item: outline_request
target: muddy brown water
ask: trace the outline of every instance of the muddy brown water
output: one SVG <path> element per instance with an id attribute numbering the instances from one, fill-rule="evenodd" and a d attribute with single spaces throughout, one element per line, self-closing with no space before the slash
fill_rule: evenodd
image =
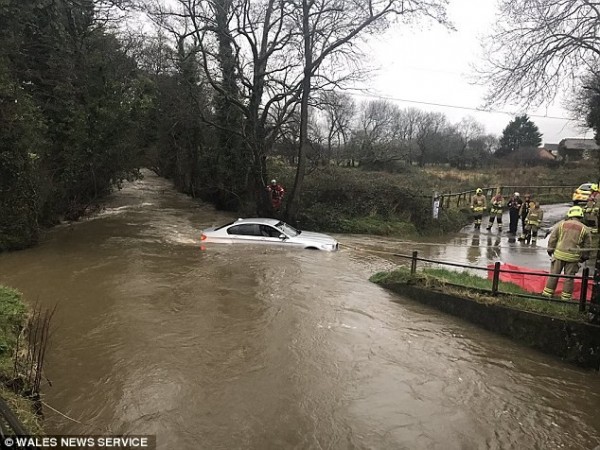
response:
<path id="1" fill-rule="evenodd" d="M 0 283 L 19 288 L 29 302 L 58 307 L 45 373 L 53 386 L 44 385 L 44 401 L 73 420 L 46 409 L 48 433 L 81 434 L 156 434 L 159 449 L 420 449 L 593 448 L 600 444 L 600 376 L 595 372 L 584 371 L 386 291 L 367 280 L 372 273 L 394 267 L 395 261 L 376 252 L 386 250 L 408 252 L 417 247 L 425 255 L 463 260 L 470 236 L 458 236 L 451 240 L 410 245 L 399 240 L 336 235 L 346 246 L 337 253 L 226 245 L 199 247 L 199 230 L 229 220 L 229 216 L 175 192 L 169 182 L 147 173 L 146 178 L 111 196 L 103 213 L 79 223 L 61 226 L 49 232 L 38 247 L 0 256 Z M 501 250 L 510 254 L 508 243 Z"/>

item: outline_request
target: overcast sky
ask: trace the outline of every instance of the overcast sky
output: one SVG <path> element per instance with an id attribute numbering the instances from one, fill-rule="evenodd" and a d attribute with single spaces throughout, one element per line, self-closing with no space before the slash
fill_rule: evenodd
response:
<path id="1" fill-rule="evenodd" d="M 526 112 L 543 134 L 542 140 L 546 143 L 557 143 L 565 137 L 582 137 L 593 138 L 593 131 L 581 128 L 577 122 L 568 120 L 569 113 L 561 107 L 561 100 L 543 109 L 524 111 L 508 106 L 498 106 L 497 110 L 512 112 L 508 114 L 475 111 L 483 106 L 485 87 L 472 85 L 467 81 L 473 74 L 472 65 L 481 61 L 482 55 L 480 44 L 482 35 L 493 29 L 496 9 L 496 0 L 450 0 L 449 17 L 456 27 L 456 32 L 446 31 L 440 26 L 434 26 L 390 31 L 384 35 L 373 38 L 370 43 L 371 65 L 375 70 L 369 80 L 360 84 L 371 94 L 392 100 L 402 108 L 409 107 L 445 113 L 451 122 L 455 123 L 468 115 L 484 125 L 488 133 L 499 135 L 516 113 Z M 369 100 L 362 93 L 356 100 Z M 456 108 L 435 106 L 430 104 L 450 105 Z M 550 117 L 565 117 L 561 121 Z"/>

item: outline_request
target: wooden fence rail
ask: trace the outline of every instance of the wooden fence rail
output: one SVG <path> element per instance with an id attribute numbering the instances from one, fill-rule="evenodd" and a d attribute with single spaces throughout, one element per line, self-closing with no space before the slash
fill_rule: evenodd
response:
<path id="1" fill-rule="evenodd" d="M 488 198 L 493 197 L 499 188 L 501 194 L 506 198 L 510 198 L 514 192 L 519 192 L 521 197 L 524 198 L 526 194 L 530 194 L 534 198 L 538 199 L 551 196 L 565 196 L 569 198 L 574 191 L 579 186 L 566 186 L 562 185 L 552 186 L 544 185 L 546 186 L 514 186 L 486 187 L 482 188 L 484 195 Z M 440 194 L 440 206 L 444 208 L 469 206 L 472 198 L 475 194 L 475 189 L 466 191 L 454 193 L 449 192 Z"/>

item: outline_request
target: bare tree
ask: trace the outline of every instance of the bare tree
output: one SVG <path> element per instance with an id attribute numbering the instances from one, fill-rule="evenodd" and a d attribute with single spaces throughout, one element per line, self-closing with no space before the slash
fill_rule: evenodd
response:
<path id="1" fill-rule="evenodd" d="M 487 56 L 487 64 L 479 70 L 480 79 L 491 84 L 487 99 L 489 104 L 495 103 L 514 102 L 519 104 L 536 105 L 553 100 L 559 90 L 565 83 L 572 86 L 578 84 L 579 77 L 598 67 L 600 59 L 600 4 L 593 0 L 500 0 L 497 30 L 484 44 Z"/>
<path id="2" fill-rule="evenodd" d="M 354 138 L 354 144 L 358 149 L 358 155 L 360 156 L 361 164 L 364 164 L 377 167 L 403 158 L 399 151 L 400 129 L 399 122 L 401 111 L 397 106 L 387 101 L 379 100 L 375 100 L 363 104 Z"/>
<path id="3" fill-rule="evenodd" d="M 299 48 L 303 62 L 303 77 L 301 83 L 300 117 L 301 121 L 298 151 L 298 163 L 294 185 L 290 193 L 285 214 L 289 220 L 295 221 L 298 213 L 300 195 L 306 168 L 306 152 L 308 148 L 308 112 L 313 84 L 313 79 L 319 76 L 330 80 L 332 75 L 319 72 L 327 61 L 336 58 L 342 63 L 352 60 L 353 53 L 351 43 L 365 33 L 385 29 L 393 19 L 400 19 L 406 22 L 424 17 L 431 18 L 440 23 L 448 25 L 445 13 L 446 0 L 292 0 L 298 7 L 295 11 L 295 17 L 302 36 L 302 44 Z"/>
<path id="4" fill-rule="evenodd" d="M 320 106 L 324 113 L 324 118 L 326 130 L 326 146 L 328 157 L 334 161 L 339 165 L 348 156 L 345 152 L 351 136 L 351 130 L 352 122 L 356 113 L 356 106 L 354 100 L 347 94 L 334 91 L 327 91 L 322 93 L 320 100 Z"/>
<path id="5" fill-rule="evenodd" d="M 422 112 L 416 123 L 417 129 L 415 139 L 419 150 L 418 161 L 419 166 L 423 167 L 427 162 L 432 162 L 433 154 L 442 150 L 443 143 L 441 137 L 444 130 L 447 126 L 447 121 L 446 117 L 443 113 L 427 112 Z"/>

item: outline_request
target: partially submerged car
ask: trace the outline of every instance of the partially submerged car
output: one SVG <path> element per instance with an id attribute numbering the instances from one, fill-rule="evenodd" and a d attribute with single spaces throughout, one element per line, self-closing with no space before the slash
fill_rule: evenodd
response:
<path id="1" fill-rule="evenodd" d="M 337 251 L 339 244 L 333 237 L 325 234 L 298 230 L 283 221 L 267 218 L 248 218 L 239 220 L 217 227 L 207 228 L 202 231 L 201 237 L 202 243 L 237 243 L 279 245 L 309 249 L 329 251 Z"/>
<path id="2" fill-rule="evenodd" d="M 574 205 L 587 202 L 588 199 L 592 191 L 592 187 L 593 183 L 589 182 L 588 183 L 584 183 L 579 186 L 575 191 L 572 196 L 572 201 Z"/>

